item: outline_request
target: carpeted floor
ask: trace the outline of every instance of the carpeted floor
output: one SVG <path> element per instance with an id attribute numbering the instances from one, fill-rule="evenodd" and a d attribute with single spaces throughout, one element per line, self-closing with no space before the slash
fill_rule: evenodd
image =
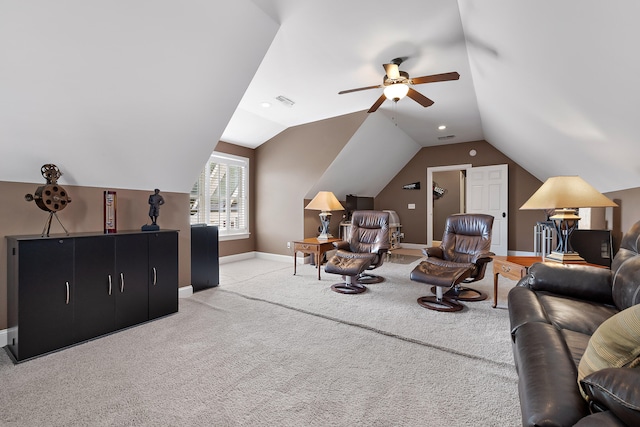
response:
<path id="1" fill-rule="evenodd" d="M 294 277 L 291 264 L 255 259 L 221 265 L 221 285 L 180 300 L 180 313 L 14 366 L 6 354 L 0 354 L 2 425 L 19 426 L 480 426 L 512 426 L 520 424 L 516 374 L 512 362 L 506 309 L 492 309 L 489 302 L 467 303 L 468 308 L 458 313 L 438 313 L 420 308 L 415 301 L 418 296 L 429 293 L 425 286 L 408 281 L 408 275 L 415 264 L 386 263 L 378 270 L 388 281 L 372 286 L 365 295 L 339 295 L 328 289 L 339 277 L 323 273 L 320 282 L 314 266 L 302 264 Z"/>

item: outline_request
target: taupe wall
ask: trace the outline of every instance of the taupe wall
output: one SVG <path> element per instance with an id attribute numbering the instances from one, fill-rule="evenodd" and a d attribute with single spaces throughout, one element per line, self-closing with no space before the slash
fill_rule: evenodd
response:
<path id="1" fill-rule="evenodd" d="M 256 251 L 278 254 L 291 254 L 292 250 L 287 248 L 287 242 L 301 239 L 305 237 L 304 219 L 306 215 L 315 215 L 318 226 L 317 211 L 305 212 L 303 202 L 307 192 L 315 184 L 348 141 L 358 129 L 366 117 L 367 112 L 359 112 L 287 129 L 256 149 L 256 184 L 255 188 L 256 204 Z M 332 223 L 339 218 L 333 218 Z"/>
<path id="2" fill-rule="evenodd" d="M 446 190 L 445 194 L 441 197 L 433 200 L 433 240 L 441 240 L 444 233 L 445 226 L 447 217 L 452 214 L 462 212 L 461 207 L 461 192 L 460 187 L 461 175 L 460 171 L 443 171 L 434 173 L 432 177 L 434 182 L 440 187 Z"/>
<path id="3" fill-rule="evenodd" d="M 41 184 L 8 182 L 0 181 L 0 192 L 3 196 L 4 203 L 0 204 L 0 235 L 4 238 L 0 247 L 0 309 L 0 329 L 6 329 L 6 294 L 7 278 L 6 261 L 7 257 L 5 235 L 41 235 L 48 213 L 41 210 L 32 202 L 26 202 L 24 198 L 25 194 L 34 192 L 39 186 L 44 184 L 44 180 Z M 64 227 L 71 233 L 84 232 L 103 232 L 103 188 L 73 186 L 62 184 L 73 200 L 68 206 L 57 214 Z M 166 202 L 160 209 L 158 224 L 162 229 L 179 229 L 179 286 L 190 285 L 191 268 L 190 259 L 189 193 L 169 193 L 160 191 Z M 117 230 L 139 230 L 142 225 L 150 223 L 148 197 L 154 190 L 145 191 L 113 189 L 117 194 Z M 51 227 L 51 234 L 64 233 L 59 224 L 54 218 Z"/>
<path id="4" fill-rule="evenodd" d="M 427 195 L 431 193 L 431 189 L 426 189 L 427 167 L 455 165 L 468 163 L 474 166 L 484 166 L 507 163 L 509 171 L 509 237 L 508 250 L 513 251 L 533 251 L 532 229 L 536 222 L 545 219 L 544 213 L 535 211 L 520 211 L 519 207 L 540 187 L 541 182 L 502 153 L 485 141 L 463 143 L 423 148 L 389 183 L 375 198 L 375 209 L 396 211 L 400 219 L 405 236 L 404 243 L 426 244 L 427 238 L 426 210 L 427 202 Z M 418 181 L 421 183 L 421 190 L 403 190 L 401 186 Z M 415 210 L 408 210 L 409 203 L 417 205 Z M 478 154 L 472 157 L 469 153 L 473 148 Z"/>
<path id="5" fill-rule="evenodd" d="M 256 249 L 256 192 L 256 182 L 255 178 L 256 174 L 255 150 L 220 141 L 215 147 L 215 151 L 244 157 L 249 159 L 249 210 L 250 220 L 249 225 L 250 237 L 246 239 L 219 241 L 219 253 L 220 257 L 255 251 Z"/>
<path id="6" fill-rule="evenodd" d="M 614 246 L 618 248 L 622 235 L 632 227 L 636 222 L 640 221 L 640 188 L 631 188 L 633 189 L 622 190 L 603 194 L 616 202 L 620 206 L 617 208 L 613 208 L 607 218 L 607 224 L 613 235 L 614 239 Z"/>

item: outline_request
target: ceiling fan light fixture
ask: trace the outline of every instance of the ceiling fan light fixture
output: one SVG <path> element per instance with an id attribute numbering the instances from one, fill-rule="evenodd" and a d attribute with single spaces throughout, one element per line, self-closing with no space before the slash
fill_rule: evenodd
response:
<path id="1" fill-rule="evenodd" d="M 396 83 L 385 87 L 384 92 L 385 97 L 388 99 L 396 102 L 406 96 L 409 90 L 408 84 L 400 83 Z"/>

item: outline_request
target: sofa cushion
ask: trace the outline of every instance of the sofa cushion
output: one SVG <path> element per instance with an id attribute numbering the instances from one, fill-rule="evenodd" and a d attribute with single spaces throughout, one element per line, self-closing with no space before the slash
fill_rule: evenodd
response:
<path id="1" fill-rule="evenodd" d="M 640 363 L 640 305 L 635 305 L 618 313 L 605 321 L 599 326 L 590 339 L 587 347 L 578 367 L 578 381 L 595 372 L 607 368 L 633 367 Z"/>
<path id="2" fill-rule="evenodd" d="M 616 307 L 592 301 L 585 300 L 544 292 L 537 292 L 538 298 L 550 322 L 559 329 L 567 329 L 589 335 L 592 335 L 602 323 L 620 311 Z"/>
<path id="3" fill-rule="evenodd" d="M 620 249 L 614 260 L 612 269 L 615 268 L 612 282 L 612 295 L 615 303 L 619 310 L 623 310 L 636 304 L 640 303 L 640 257 L 636 252 L 625 249 Z"/>
<path id="4" fill-rule="evenodd" d="M 575 365 L 577 367 L 588 345 L 589 340 L 591 336 L 586 334 L 581 333 L 566 329 L 560 331 L 570 352 Z"/>
<path id="5" fill-rule="evenodd" d="M 584 378 L 581 382 L 581 386 L 589 401 L 592 402 L 594 407 L 599 408 L 607 409 L 628 425 L 640 425 L 640 389 L 636 386 L 640 381 L 640 369 L 636 368 L 608 368 L 593 373 Z"/>
<path id="6" fill-rule="evenodd" d="M 640 303 L 640 256 L 638 256 L 640 248 L 640 221 L 637 221 L 623 237 L 620 246 L 620 248 L 613 260 L 611 270 L 613 272 L 612 289 L 612 297 L 617 307 L 621 310 L 623 310 L 633 305 Z"/>

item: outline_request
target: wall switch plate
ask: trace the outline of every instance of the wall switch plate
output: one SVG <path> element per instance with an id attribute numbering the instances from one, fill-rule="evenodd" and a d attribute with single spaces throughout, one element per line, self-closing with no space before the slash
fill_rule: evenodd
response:
<path id="1" fill-rule="evenodd" d="M 287 248 L 290 249 L 291 247 L 291 242 L 287 242 Z"/>
<path id="2" fill-rule="evenodd" d="M 413 210 L 411 209 L 415 209 L 415 204 L 411 204 L 413 203 L 409 204 L 408 205 L 408 209 Z"/>

